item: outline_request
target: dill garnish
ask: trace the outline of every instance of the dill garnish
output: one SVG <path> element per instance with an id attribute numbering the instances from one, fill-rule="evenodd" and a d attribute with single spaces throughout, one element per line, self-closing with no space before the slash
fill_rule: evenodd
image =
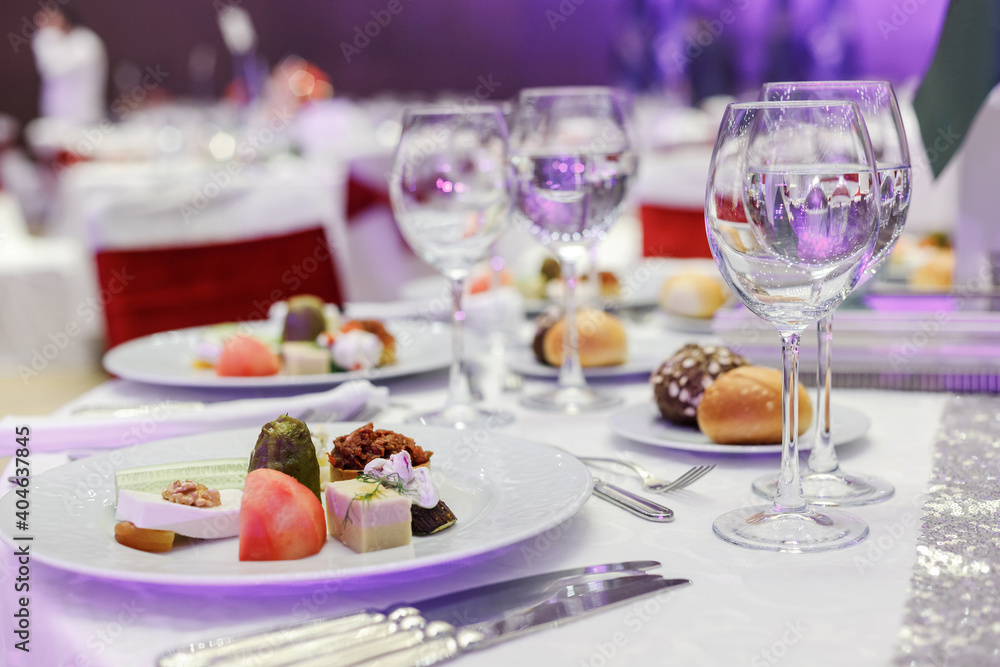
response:
<path id="1" fill-rule="evenodd" d="M 355 478 L 362 482 L 374 484 L 374 488 L 370 491 L 365 493 L 357 494 L 353 497 L 346 508 L 342 526 L 343 529 L 350 520 L 350 510 L 356 500 L 367 502 L 376 497 L 381 491 L 383 486 L 393 490 L 402 495 L 404 490 L 404 482 L 401 478 L 398 473 L 392 473 L 384 477 L 377 477 L 367 473 L 361 473 Z"/>

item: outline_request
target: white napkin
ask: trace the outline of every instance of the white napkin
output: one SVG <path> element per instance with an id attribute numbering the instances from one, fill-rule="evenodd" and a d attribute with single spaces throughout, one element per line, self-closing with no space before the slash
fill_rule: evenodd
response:
<path id="1" fill-rule="evenodd" d="M 385 320 L 408 319 L 447 320 L 451 313 L 451 304 L 450 300 L 432 310 L 427 299 L 410 300 L 378 302 L 350 302 L 345 304 L 344 319 L 376 319 Z"/>
<path id="2" fill-rule="evenodd" d="M 342 384 L 328 391 L 285 397 L 245 399 L 206 404 L 203 409 L 171 408 L 169 403 L 147 414 L 126 417 L 110 415 L 90 416 L 6 416 L 0 420 L 0 456 L 13 455 L 17 447 L 15 428 L 29 426 L 29 449 L 30 453 L 85 449 L 111 449 L 161 439 L 209 431 L 265 424 L 285 413 L 298 418 L 308 409 L 315 411 L 312 421 L 337 421 L 349 419 L 366 406 L 383 407 L 388 404 L 388 388 L 376 387 L 365 379 Z"/>
<path id="3" fill-rule="evenodd" d="M 70 456 L 64 453 L 40 453 L 29 456 L 30 476 L 36 476 L 46 471 L 70 462 Z M 0 476 L 0 499 L 10 490 L 19 487 L 10 481 L 15 475 L 18 467 L 22 467 L 24 463 L 19 463 L 17 457 L 12 456 L 8 460 L 7 464 Z"/>

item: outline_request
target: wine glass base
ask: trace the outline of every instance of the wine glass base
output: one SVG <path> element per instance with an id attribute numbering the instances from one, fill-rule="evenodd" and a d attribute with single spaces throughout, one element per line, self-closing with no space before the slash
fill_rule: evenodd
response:
<path id="1" fill-rule="evenodd" d="M 483 428 L 492 429 L 499 428 L 513 422 L 515 418 L 512 413 L 504 411 L 487 409 L 469 405 L 455 405 L 446 407 L 440 410 L 412 415 L 404 421 L 411 423 L 418 423 L 424 425 L 462 429 Z"/>
<path id="2" fill-rule="evenodd" d="M 829 473 L 803 472 L 801 479 L 804 498 L 808 504 L 822 506 L 860 506 L 873 504 L 886 500 L 894 494 L 894 486 L 882 478 L 866 475 L 850 474 L 838 470 Z M 777 487 L 777 474 L 769 474 L 761 477 L 754 481 L 752 486 L 755 493 L 767 499 L 774 499 Z"/>
<path id="3" fill-rule="evenodd" d="M 617 395 L 585 387 L 564 387 L 538 394 L 522 396 L 520 403 L 526 407 L 535 409 L 568 414 L 576 414 L 609 408 L 623 403 L 623 398 Z"/>
<path id="4" fill-rule="evenodd" d="M 774 512 L 770 506 L 762 505 L 734 510 L 719 517 L 713 524 L 714 533 L 726 541 L 745 548 L 793 553 L 819 552 L 849 547 L 862 541 L 868 534 L 868 526 L 863 520 L 849 513 L 834 509 L 825 509 L 820 513 L 809 507 L 800 511 Z"/>

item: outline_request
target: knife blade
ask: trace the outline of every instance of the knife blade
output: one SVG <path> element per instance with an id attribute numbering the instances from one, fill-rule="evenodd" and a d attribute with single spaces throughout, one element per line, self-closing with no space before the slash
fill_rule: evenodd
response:
<path id="1" fill-rule="evenodd" d="M 515 580 L 499 582 L 400 606 L 417 607 L 424 618 L 430 621 L 445 621 L 455 625 L 466 625 L 491 620 L 511 610 L 530 606 L 544 600 L 560 587 L 638 573 L 658 567 L 660 563 L 656 561 L 627 561 L 565 570 L 524 577 Z"/>
<path id="2" fill-rule="evenodd" d="M 549 598 L 561 588 L 605 577 L 624 577 L 660 566 L 658 561 L 644 560 L 601 564 L 538 574 L 446 594 L 417 602 L 394 605 L 391 611 L 365 610 L 354 614 L 295 623 L 253 635 L 215 638 L 183 646 L 159 657 L 159 667 L 201 667 L 229 657 L 273 650 L 284 645 L 356 630 L 364 626 L 400 619 L 418 609 L 426 620 L 447 622 L 453 625 L 462 626 L 491 620 L 511 611 L 528 607 Z"/>
<path id="3" fill-rule="evenodd" d="M 420 623 L 420 617 L 411 617 L 400 623 L 396 632 L 356 645 L 345 647 L 339 644 L 335 654 L 314 654 L 302 659 L 295 657 L 279 664 L 298 667 L 424 667 L 455 658 L 461 654 L 486 648 L 500 642 L 568 622 L 661 590 L 689 584 L 687 579 L 664 579 L 656 575 L 640 575 L 625 583 L 621 578 L 569 586 L 551 599 L 522 611 L 509 613 L 500 619 L 458 628 L 442 622 Z"/>

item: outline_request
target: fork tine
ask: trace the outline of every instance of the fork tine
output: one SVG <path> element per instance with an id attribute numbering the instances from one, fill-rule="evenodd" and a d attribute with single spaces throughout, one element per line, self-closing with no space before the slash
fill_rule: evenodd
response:
<path id="1" fill-rule="evenodd" d="M 690 469 L 683 474 L 660 489 L 659 492 L 663 493 L 677 490 L 686 486 L 690 483 L 689 480 L 697 471 L 700 467 L 696 467 Z"/>
<path id="2" fill-rule="evenodd" d="M 692 468 L 675 480 L 661 490 L 661 492 L 674 491 L 684 488 L 689 485 L 698 480 L 716 468 L 716 464 L 709 465 L 697 466 Z"/>
<path id="3" fill-rule="evenodd" d="M 695 473 L 694 473 L 685 486 L 689 485 L 695 481 L 699 480 L 710 472 L 716 468 L 715 464 L 703 466 L 703 467 Z"/>

